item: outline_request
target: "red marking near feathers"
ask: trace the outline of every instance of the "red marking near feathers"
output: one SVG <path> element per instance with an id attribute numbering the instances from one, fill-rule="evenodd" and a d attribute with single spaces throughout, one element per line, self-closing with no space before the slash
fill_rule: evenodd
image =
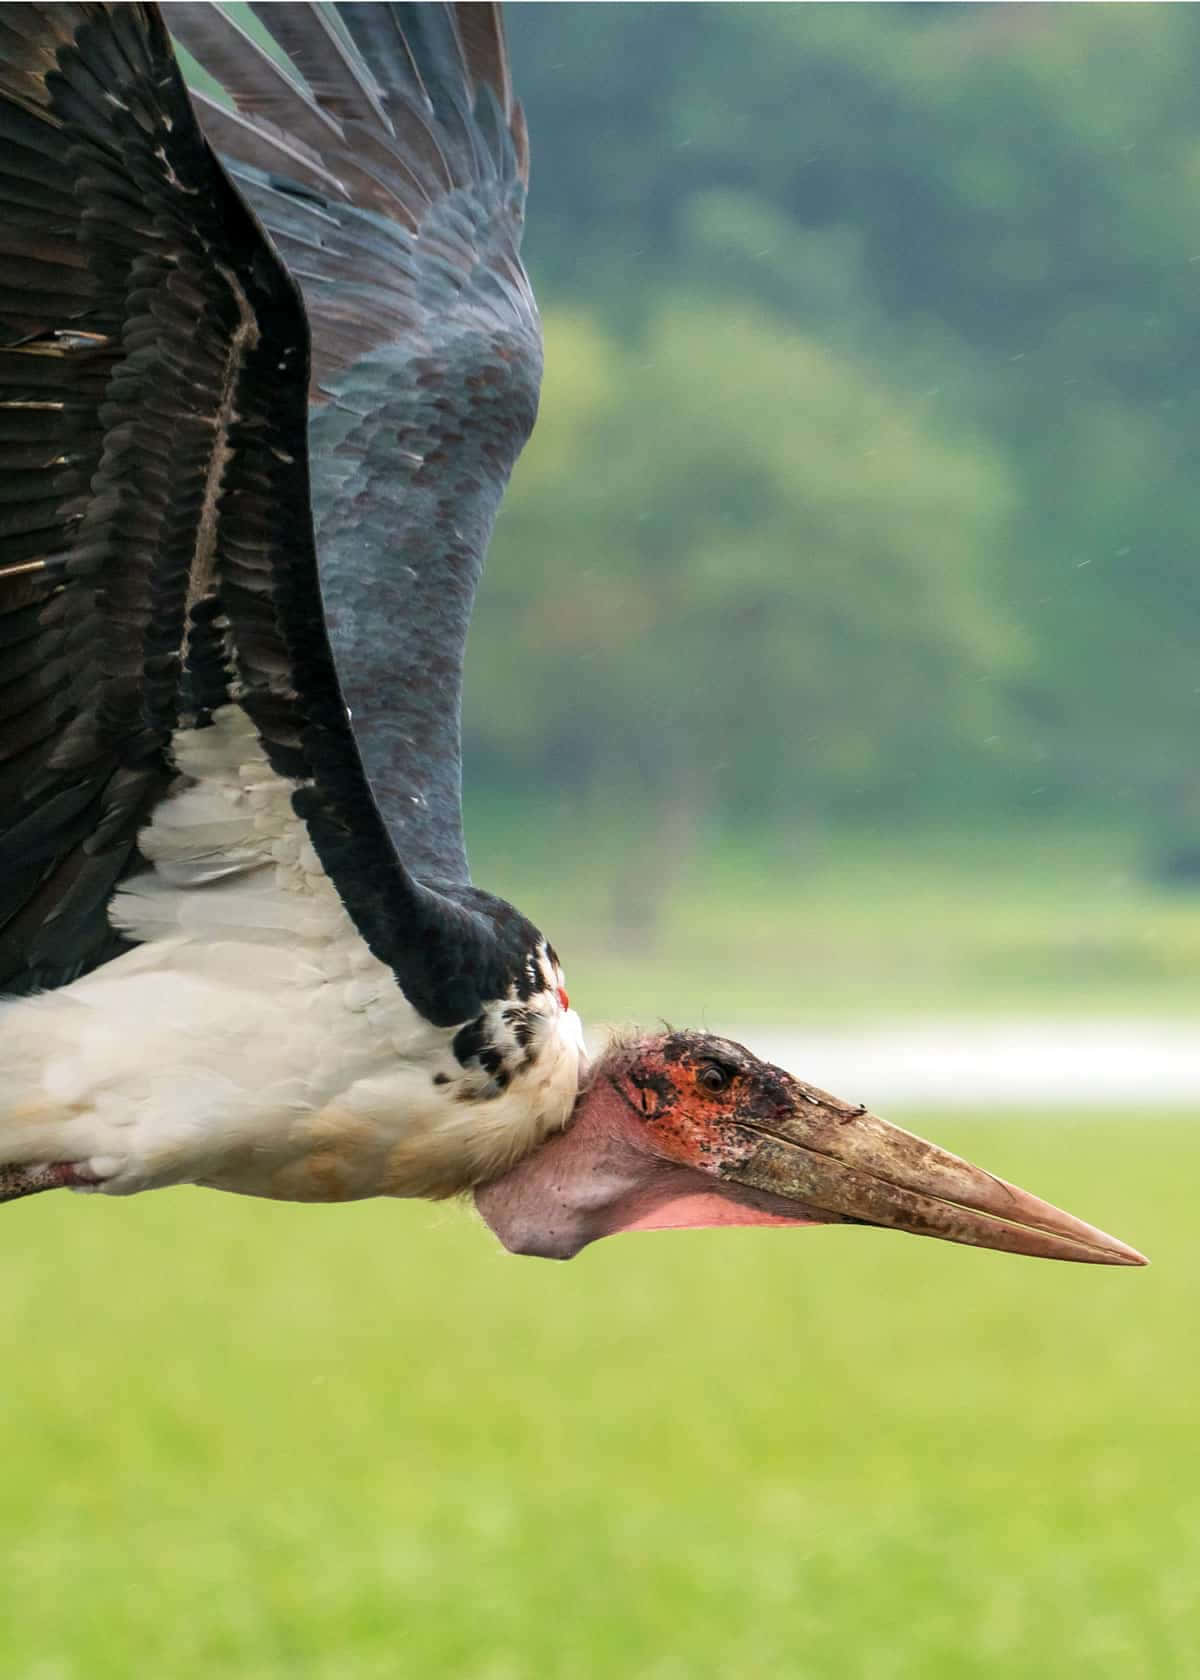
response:
<path id="1" fill-rule="evenodd" d="M 560 986 L 557 989 L 557 998 L 561 1008 L 565 1013 L 569 1008 L 569 997 L 564 987 Z"/>

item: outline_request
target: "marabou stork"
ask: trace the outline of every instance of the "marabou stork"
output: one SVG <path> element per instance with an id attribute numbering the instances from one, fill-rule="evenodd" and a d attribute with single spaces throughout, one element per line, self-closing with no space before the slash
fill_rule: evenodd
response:
<path id="1" fill-rule="evenodd" d="M 472 1192 L 484 1219 L 511 1250 L 563 1258 L 616 1230 L 708 1224 L 860 1222 L 1043 1257 L 1140 1264 L 1125 1244 L 713 1035 L 671 1031 L 621 1040 L 590 1067 L 555 949 L 519 912 L 470 883 L 460 817 L 459 688 L 469 614 L 498 500 L 537 411 L 541 356 L 538 316 L 519 256 L 528 150 L 495 5 L 253 4 L 273 51 L 216 6 L 173 4 L 168 27 L 228 95 L 187 94 L 162 14 L 155 5 L 55 3 L 0 8 L 0 991 L 0 1198 L 60 1187 L 124 1194 L 183 1182 L 301 1202 Z"/>

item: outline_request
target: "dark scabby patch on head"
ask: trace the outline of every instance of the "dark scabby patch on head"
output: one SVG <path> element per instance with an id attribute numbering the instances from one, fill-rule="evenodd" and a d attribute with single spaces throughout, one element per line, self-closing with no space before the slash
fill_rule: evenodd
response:
<path id="1" fill-rule="evenodd" d="M 765 1120 L 791 1111 L 798 1086 L 785 1071 L 763 1061 L 737 1042 L 701 1031 L 669 1030 L 664 1036 L 649 1043 L 628 1069 L 627 1078 L 638 1094 L 631 1106 L 648 1120 L 656 1118 L 693 1095 L 713 1102 L 727 1124 L 743 1119 Z M 723 1092 L 706 1094 L 695 1080 L 700 1070 L 711 1063 L 728 1074 L 728 1083 Z"/>
<path id="2" fill-rule="evenodd" d="M 747 1067 L 764 1067 L 768 1065 L 763 1063 L 743 1046 L 731 1040 L 697 1030 L 669 1029 L 660 1042 L 659 1053 L 665 1062 L 675 1064 L 686 1062 L 714 1061 L 734 1072 Z"/>
<path id="3" fill-rule="evenodd" d="M 644 1117 L 653 1118 L 669 1110 L 677 1095 L 677 1088 L 669 1075 L 657 1068 L 635 1068 L 630 1075 L 630 1080 L 638 1092 L 637 1107 Z"/>
<path id="4" fill-rule="evenodd" d="M 443 1072 L 439 1072 L 433 1076 L 432 1083 L 436 1086 L 443 1086 L 450 1083 L 450 1076 Z"/>

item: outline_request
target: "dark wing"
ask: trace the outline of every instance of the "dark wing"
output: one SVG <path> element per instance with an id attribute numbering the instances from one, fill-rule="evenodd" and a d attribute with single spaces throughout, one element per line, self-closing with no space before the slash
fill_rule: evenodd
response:
<path id="1" fill-rule="evenodd" d="M 309 425 L 312 497 L 324 600 L 338 672 L 372 790 L 401 857 L 421 879 L 469 881 L 461 828 L 460 692 L 468 620 L 495 514 L 513 464 L 536 418 L 542 346 L 536 310 L 518 255 L 527 171 L 523 118 L 512 97 L 499 11 L 494 5 L 256 5 L 251 8 L 274 44 L 270 52 L 210 4 L 176 4 L 168 12 L 172 31 L 234 101 L 233 113 L 197 95 L 205 129 L 271 235 L 303 292 L 313 333 L 313 403 Z"/>
<path id="2" fill-rule="evenodd" d="M 104 910 L 117 880 L 137 863 L 136 834 L 169 781 L 171 732 L 229 700 L 250 715 L 275 770 L 298 784 L 294 802 L 323 865 L 367 942 L 427 1017 L 445 1025 L 477 1013 L 479 998 L 502 995 L 510 959 L 500 926 L 464 891 L 453 901 L 418 884 L 396 857 L 363 775 L 337 684 L 320 605 L 307 475 L 308 332 L 299 292 L 200 134 L 157 7 L 19 4 L 0 8 L 0 773 L 0 987 L 9 991 L 59 983 L 104 959 L 115 948 Z"/>

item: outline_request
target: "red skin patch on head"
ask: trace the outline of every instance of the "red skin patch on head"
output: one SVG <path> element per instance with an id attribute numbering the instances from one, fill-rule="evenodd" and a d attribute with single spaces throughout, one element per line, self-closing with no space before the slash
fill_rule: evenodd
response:
<path id="1" fill-rule="evenodd" d="M 561 1009 L 565 1012 L 569 1009 L 569 997 L 567 992 L 564 987 L 558 986 L 556 995 Z"/>
<path id="2" fill-rule="evenodd" d="M 711 1094 L 697 1088 L 691 1072 L 681 1065 L 656 1067 L 653 1080 L 636 1086 L 636 1105 L 644 1117 L 649 1131 L 665 1158 L 714 1174 L 722 1164 L 732 1165 L 744 1159 L 754 1140 L 746 1130 L 736 1125 L 727 1093 Z"/>
<path id="3" fill-rule="evenodd" d="M 641 1117 L 646 1137 L 658 1159 L 722 1178 L 724 1170 L 735 1169 L 752 1154 L 760 1140 L 751 1127 L 738 1123 L 737 1100 L 728 1089 L 712 1093 L 697 1083 L 693 1066 L 661 1061 L 644 1067 L 632 1083 L 633 1106 Z M 747 1226 L 800 1226 L 821 1222 L 783 1206 L 762 1206 L 774 1198 L 748 1197 L 733 1184 L 711 1190 L 694 1183 L 676 1186 L 669 1181 L 627 1199 L 612 1228 L 629 1231 Z"/>

